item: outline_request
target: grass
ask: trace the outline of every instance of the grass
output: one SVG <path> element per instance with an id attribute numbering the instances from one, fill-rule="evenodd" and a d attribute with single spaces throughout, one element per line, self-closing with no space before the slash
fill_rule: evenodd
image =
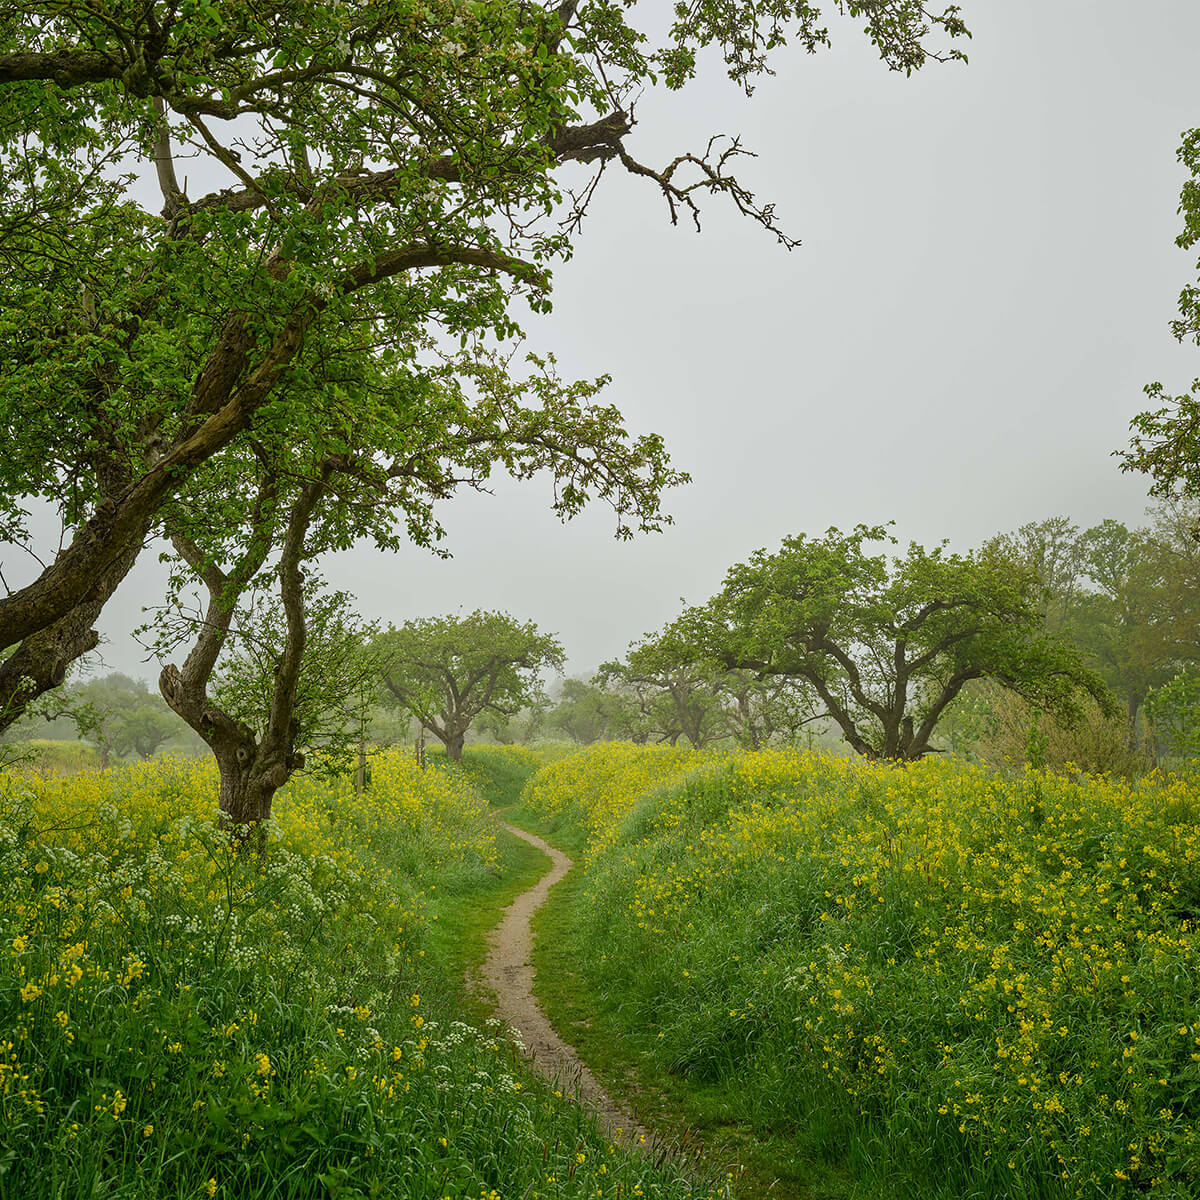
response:
<path id="1" fill-rule="evenodd" d="M 757 1135 L 739 1123 L 738 1109 L 726 1087 L 701 1083 L 664 1072 L 654 1061 L 653 1034 L 639 1034 L 618 1019 L 620 997 L 598 994 L 590 984 L 578 937 L 578 909 L 583 899 L 584 873 L 577 867 L 550 892 L 548 903 L 533 917 L 535 990 L 539 1003 L 561 1037 L 575 1048 L 606 1089 L 629 1106 L 643 1125 L 654 1130 L 663 1141 L 685 1147 L 689 1156 L 698 1156 L 720 1174 L 734 1177 L 737 1200 L 775 1200 L 782 1195 L 800 1200 L 844 1200 L 857 1195 L 852 1175 L 836 1162 L 799 1150 L 796 1137 L 777 1134 Z M 543 837 L 568 854 L 578 855 L 586 840 L 575 827 L 537 821 L 527 810 L 508 814 L 513 823 Z"/>
<path id="2" fill-rule="evenodd" d="M 482 1024 L 491 1014 L 490 1007 L 466 981 L 478 971 L 486 957 L 488 933 L 499 923 L 505 909 L 522 893 L 534 885 L 549 868 L 550 860 L 545 853 L 499 828 L 496 832 L 497 854 L 496 871 L 486 886 L 455 895 L 433 892 L 436 897 L 428 930 L 427 946 L 446 994 L 446 1002 L 455 1006 L 469 1020 Z"/>
<path id="3" fill-rule="evenodd" d="M 397 1196 L 410 1200 L 555 1200 L 642 1195 L 664 1200 L 716 1195 L 712 1186 L 608 1145 L 585 1115 L 538 1083 L 495 1030 L 465 1024 L 456 1006 L 459 964 L 477 953 L 483 928 L 532 861 L 495 841 L 493 820 L 477 794 L 453 774 L 421 770 L 400 755 L 380 755 L 367 794 L 355 797 L 350 787 L 299 779 L 279 798 L 266 860 L 242 861 L 217 826 L 211 765 L 160 762 L 48 781 L 0 775 L 0 1198 L 109 1196 L 118 1200 L 323 1200 Z"/>
<path id="4" fill-rule="evenodd" d="M 683 1096 L 680 1121 L 718 1129 L 726 1117 L 765 1148 L 765 1162 L 843 1160 L 848 1192 L 950 1200 L 1149 1196 L 1177 1200 L 1200 1194 L 1200 803 L 1191 781 L 1155 775 L 1135 781 L 1031 771 L 1009 779 L 953 761 L 928 760 L 904 767 L 796 753 L 679 756 L 608 745 L 541 770 L 524 791 L 523 815 L 582 851 L 579 872 L 543 920 L 541 961 L 544 1001 L 604 1077 L 631 1070 L 638 1091 L 657 1076 L 662 1094 Z M 800 1169 L 796 1186 L 839 1187 Z"/>

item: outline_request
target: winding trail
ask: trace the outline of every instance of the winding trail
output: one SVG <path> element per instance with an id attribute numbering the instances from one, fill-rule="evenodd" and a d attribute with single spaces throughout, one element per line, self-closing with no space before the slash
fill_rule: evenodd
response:
<path id="1" fill-rule="evenodd" d="M 576 1092 L 579 1102 L 596 1113 L 608 1136 L 637 1145 L 651 1143 L 650 1133 L 605 1092 L 572 1047 L 560 1038 L 533 997 L 533 954 L 532 916 L 545 902 L 552 887 L 566 876 L 573 864 L 570 858 L 540 838 L 501 820 L 502 828 L 550 856 L 553 868 L 506 909 L 500 924 L 489 935 L 489 952 L 481 970 L 483 983 L 496 994 L 496 1015 L 517 1031 L 536 1070 L 564 1092 Z"/>

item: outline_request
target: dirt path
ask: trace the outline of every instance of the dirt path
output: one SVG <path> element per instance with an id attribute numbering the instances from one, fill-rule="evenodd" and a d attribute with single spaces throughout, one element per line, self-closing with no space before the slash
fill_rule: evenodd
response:
<path id="1" fill-rule="evenodd" d="M 567 874 L 573 860 L 538 837 L 502 821 L 502 828 L 549 855 L 554 866 L 534 887 L 523 893 L 506 909 L 502 921 L 489 937 L 490 949 L 482 968 L 482 981 L 497 997 L 496 1015 L 517 1031 L 536 1070 L 568 1094 L 577 1093 L 579 1102 L 595 1111 L 609 1136 L 636 1143 L 643 1137 L 649 1145 L 649 1133 L 608 1096 L 572 1047 L 559 1038 L 533 997 L 533 940 L 530 921 L 534 913 L 546 900 L 550 889 Z"/>

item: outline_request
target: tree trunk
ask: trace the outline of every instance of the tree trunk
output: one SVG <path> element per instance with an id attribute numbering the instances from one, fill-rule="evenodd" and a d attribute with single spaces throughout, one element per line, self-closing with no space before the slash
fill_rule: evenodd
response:
<path id="1" fill-rule="evenodd" d="M 280 740 L 266 736 L 260 745 L 250 727 L 235 721 L 209 700 L 202 690 L 188 689 L 177 667 L 168 664 L 160 675 L 160 690 L 168 704 L 210 747 L 218 763 L 220 820 L 223 828 L 237 831 L 238 846 L 244 850 L 254 846 L 263 849 L 259 826 L 270 817 L 274 795 L 303 764 L 303 755 L 295 752 L 292 731 Z"/>
<path id="2" fill-rule="evenodd" d="M 64 616 L 27 636 L 0 666 L 0 732 L 22 717 L 33 700 L 62 684 L 72 664 L 99 644 L 99 635 L 93 626 L 109 597 L 136 561 L 143 543 L 140 538 L 124 550 L 94 582 L 89 598 L 79 603 Z"/>
<path id="3" fill-rule="evenodd" d="M 263 772 L 255 769 L 255 763 L 245 767 L 234 756 L 218 756 L 220 772 L 220 806 L 222 823 L 228 826 L 255 826 L 270 818 L 273 797 L 278 788 L 264 777 Z"/>
<path id="4" fill-rule="evenodd" d="M 1137 717 L 1144 697 L 1142 693 L 1131 691 L 1127 699 L 1127 714 L 1128 724 L 1127 737 L 1129 750 L 1137 752 Z"/>
<path id="5" fill-rule="evenodd" d="M 448 731 L 445 741 L 446 755 L 449 760 L 457 762 L 461 760 L 465 737 L 465 731 Z"/>

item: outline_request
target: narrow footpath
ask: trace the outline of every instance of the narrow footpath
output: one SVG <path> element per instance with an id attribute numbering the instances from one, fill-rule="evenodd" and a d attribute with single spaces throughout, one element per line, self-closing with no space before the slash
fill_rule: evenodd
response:
<path id="1" fill-rule="evenodd" d="M 533 939 L 530 918 L 545 902 L 551 888 L 568 874 L 573 860 L 538 837 L 505 822 L 499 822 L 505 830 L 547 854 L 552 859 L 553 868 L 506 909 L 501 922 L 489 936 L 490 950 L 481 970 L 484 985 L 496 994 L 496 1016 L 517 1031 L 536 1070 L 567 1095 L 576 1095 L 580 1103 L 596 1113 L 608 1136 L 634 1144 L 651 1144 L 649 1132 L 607 1094 L 581 1060 L 576 1050 L 559 1037 L 541 1010 L 533 994 Z"/>

